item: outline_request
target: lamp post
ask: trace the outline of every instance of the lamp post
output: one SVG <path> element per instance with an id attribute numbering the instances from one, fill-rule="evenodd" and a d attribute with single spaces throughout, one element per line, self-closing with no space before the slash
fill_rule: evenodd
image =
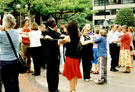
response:
<path id="1" fill-rule="evenodd" d="M 106 0 L 104 0 L 104 20 L 103 25 L 105 28 L 105 30 L 108 25 L 108 23 L 106 19 L 106 2 L 107 4 Z"/>
<path id="2" fill-rule="evenodd" d="M 106 0 L 104 0 L 104 15 L 106 21 Z"/>
<path id="3" fill-rule="evenodd" d="M 18 3 L 16 6 L 17 9 L 20 9 L 21 7 L 20 3 L 19 5 Z M 20 16 L 19 21 L 20 23 L 19 22 L 21 28 L 21 13 L 20 11 Z"/>
<path id="4" fill-rule="evenodd" d="M 27 4 L 27 5 L 24 6 L 27 8 L 28 16 L 30 24 L 31 24 L 31 19 L 30 14 L 31 16 L 30 9 L 30 8 L 32 0 L 26 0 Z"/>

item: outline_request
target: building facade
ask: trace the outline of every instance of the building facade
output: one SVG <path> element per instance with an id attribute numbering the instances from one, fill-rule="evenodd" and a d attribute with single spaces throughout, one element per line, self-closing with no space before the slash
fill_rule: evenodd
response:
<path id="1" fill-rule="evenodd" d="M 109 24 L 113 23 L 116 17 L 117 12 L 122 8 L 130 8 L 132 9 L 134 14 L 135 14 L 135 0 L 93 0 L 93 10 L 97 11 L 97 13 L 93 14 L 93 24 L 96 25 L 103 25 L 103 24 L 106 19 Z"/>

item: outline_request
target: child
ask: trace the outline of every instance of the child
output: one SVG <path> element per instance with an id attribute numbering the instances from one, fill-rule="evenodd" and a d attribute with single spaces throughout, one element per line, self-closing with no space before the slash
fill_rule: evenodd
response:
<path id="1" fill-rule="evenodd" d="M 107 38 L 107 32 L 105 30 L 101 30 L 100 32 L 100 36 L 102 36 L 97 39 L 92 40 L 94 41 L 90 41 L 90 43 L 97 43 L 98 45 L 98 52 L 97 50 L 98 55 L 99 67 L 100 72 L 99 70 L 100 75 L 99 79 L 95 81 L 97 84 L 102 84 L 107 83 L 107 41 L 106 36 Z"/>
<path id="2" fill-rule="evenodd" d="M 91 61 L 94 66 L 94 68 L 95 70 L 91 73 L 95 74 L 99 74 L 98 67 L 98 55 L 97 57 L 98 44 L 94 43 L 93 48 L 93 52 L 94 60 Z M 99 34 L 99 28 L 95 28 L 94 30 L 94 34 L 95 35 L 91 36 L 91 38 L 96 39 L 100 37 Z"/>

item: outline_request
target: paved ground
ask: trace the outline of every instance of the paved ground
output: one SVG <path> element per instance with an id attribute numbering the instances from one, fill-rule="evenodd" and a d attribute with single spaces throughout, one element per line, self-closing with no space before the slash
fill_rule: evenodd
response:
<path id="1" fill-rule="evenodd" d="M 98 77 L 98 75 L 91 74 L 91 76 L 93 80 L 93 81 L 86 82 L 82 79 L 79 79 L 77 87 L 77 92 L 135 92 L 135 61 L 134 63 L 134 67 L 132 68 L 131 69 L 131 73 L 129 74 L 122 73 L 125 69 L 124 67 L 120 68 L 119 67 L 119 72 L 110 72 L 109 69 L 111 67 L 108 67 L 108 79 L 108 83 L 103 85 L 99 85 L 95 84 L 94 79 L 95 81 Z M 40 76 L 36 76 L 36 77 L 26 73 L 27 74 L 22 74 L 19 76 L 19 80 L 20 84 L 21 92 L 48 92 L 47 89 L 46 72 L 46 70 L 44 69 L 41 70 L 42 72 Z M 69 84 L 66 78 L 61 75 L 60 74 L 59 89 L 63 92 L 69 92 Z M 110 65 L 110 60 L 108 60 L 108 66 Z M 61 67 L 61 72 L 63 69 L 63 64 Z M 1 91 L 4 92 L 6 91 Z"/>
<path id="2" fill-rule="evenodd" d="M 132 69 L 131 67 L 131 73 L 129 74 L 121 73 L 126 69 L 123 67 L 119 69 L 119 72 L 110 72 L 109 70 L 109 66 L 108 69 L 108 83 L 104 85 L 99 85 L 95 84 L 94 79 L 95 81 L 98 77 L 98 75 L 96 75 L 92 74 L 91 76 L 93 80 L 93 81 L 86 82 L 82 79 L 81 79 L 78 81 L 77 92 L 135 92 L 135 69 L 135 65 L 134 66 Z M 20 75 L 20 85 L 22 92 L 47 92 L 47 87 L 46 74 L 46 70 L 44 69 L 42 69 L 42 72 L 40 76 L 35 76 L 37 77 L 30 75 L 32 74 L 28 74 Z M 66 78 L 61 75 L 60 74 L 59 89 L 63 92 L 69 92 L 69 84 Z M 63 66 L 61 66 L 61 71 L 63 70 Z M 110 62 L 110 60 L 107 61 Z M 110 65 L 110 63 L 107 64 Z M 134 61 L 134 65 L 135 63 Z"/>

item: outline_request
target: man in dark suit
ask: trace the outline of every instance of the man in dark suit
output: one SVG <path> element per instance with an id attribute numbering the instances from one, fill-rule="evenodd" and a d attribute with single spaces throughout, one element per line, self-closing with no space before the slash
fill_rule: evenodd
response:
<path id="1" fill-rule="evenodd" d="M 45 58 L 47 62 L 47 76 L 48 88 L 49 92 L 59 92 L 58 88 L 59 80 L 59 66 L 60 62 L 59 57 L 59 46 L 62 45 L 62 39 L 60 39 L 61 37 L 60 38 L 60 33 L 57 32 L 53 29 L 56 27 L 56 23 L 54 18 L 50 18 L 47 20 L 47 24 L 48 26 L 45 32 L 44 33 L 45 38 L 44 42 L 45 56 L 46 54 Z"/>

